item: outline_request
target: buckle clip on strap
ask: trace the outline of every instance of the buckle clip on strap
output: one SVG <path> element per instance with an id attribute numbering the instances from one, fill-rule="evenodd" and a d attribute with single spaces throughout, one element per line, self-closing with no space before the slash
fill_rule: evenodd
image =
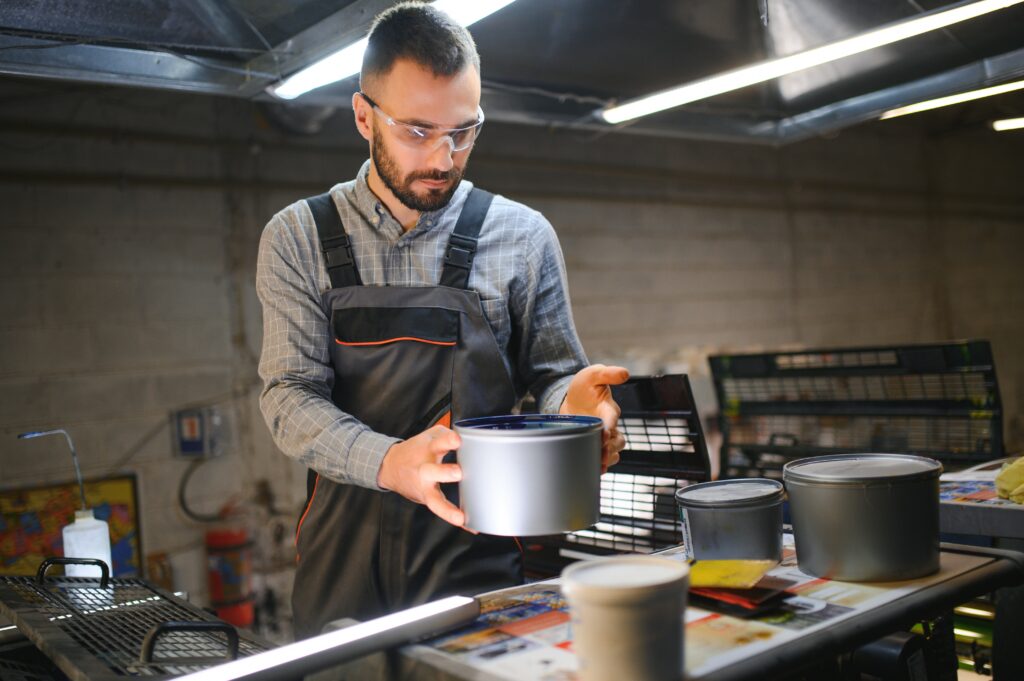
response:
<path id="1" fill-rule="evenodd" d="M 469 271 L 472 267 L 473 261 L 477 249 L 478 239 L 455 233 L 450 236 L 446 252 L 444 262 L 446 266 L 452 266 Z"/>
<path id="2" fill-rule="evenodd" d="M 322 240 L 322 250 L 326 260 L 327 267 L 330 268 L 350 266 L 354 264 L 354 253 L 349 237 L 347 233 L 327 238 Z"/>
<path id="3" fill-rule="evenodd" d="M 332 288 L 360 285 L 361 281 L 355 262 L 352 245 L 330 193 L 325 193 L 305 200 L 312 214 L 317 230 L 318 236 Z"/>
<path id="4" fill-rule="evenodd" d="M 443 268 L 440 279 L 440 285 L 467 290 L 470 273 L 478 246 L 478 239 L 483 223 L 492 201 L 494 195 L 474 187 L 468 196 L 451 235 L 445 252 Z"/>

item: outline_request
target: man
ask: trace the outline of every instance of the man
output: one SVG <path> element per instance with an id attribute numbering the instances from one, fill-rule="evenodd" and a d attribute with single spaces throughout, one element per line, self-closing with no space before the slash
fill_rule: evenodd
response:
<path id="1" fill-rule="evenodd" d="M 527 390 L 535 396 L 541 411 L 597 415 L 605 421 L 603 470 L 617 461 L 625 440 L 616 428 L 619 412 L 608 388 L 629 378 L 625 368 L 588 366 L 572 322 L 560 249 L 550 224 L 537 211 L 477 189 L 461 179 L 481 125 L 479 58 L 470 35 L 447 16 L 427 5 L 404 3 L 381 14 L 371 32 L 353 105 L 356 127 L 369 144 L 370 156 L 354 181 L 335 186 L 328 194 L 297 202 L 276 215 L 265 228 L 260 247 L 256 287 L 265 311 L 261 407 L 278 447 L 310 468 L 307 503 L 297 529 L 298 562 L 293 599 L 297 637 L 317 634 L 326 622 L 342 617 L 367 618 L 453 593 L 473 594 L 521 582 L 521 553 L 516 538 L 476 535 L 463 528 L 465 517 L 439 486 L 460 480 L 459 465 L 443 459 L 461 444 L 450 423 L 461 418 L 509 413 Z"/>

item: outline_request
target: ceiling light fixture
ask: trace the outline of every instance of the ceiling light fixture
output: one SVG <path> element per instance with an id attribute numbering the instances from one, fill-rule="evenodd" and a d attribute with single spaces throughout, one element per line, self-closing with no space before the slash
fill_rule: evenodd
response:
<path id="1" fill-rule="evenodd" d="M 897 108 L 887 111 L 880 116 L 880 121 L 901 116 L 920 112 L 1005 93 L 1017 90 L 1024 89 L 1024 80 L 1013 82 L 933 99 Z"/>
<path id="2" fill-rule="evenodd" d="M 281 99 L 292 100 L 310 91 L 331 83 L 347 78 L 359 72 L 368 40 L 364 37 L 293 74 L 278 84 L 268 87 L 268 92 Z M 432 6 L 446 13 L 462 26 L 470 25 L 510 4 L 515 0 L 436 0 Z"/>
<path id="3" fill-rule="evenodd" d="M 616 124 L 752 85 L 906 39 L 1018 4 L 1024 0 L 981 0 L 974 2 L 966 2 L 949 9 L 935 11 L 819 47 L 723 73 L 630 101 L 598 112 L 599 116 L 609 123 Z"/>
<path id="4" fill-rule="evenodd" d="M 1014 130 L 1024 128 L 1024 117 L 1016 118 L 996 120 L 991 123 L 992 130 L 999 131 Z"/>

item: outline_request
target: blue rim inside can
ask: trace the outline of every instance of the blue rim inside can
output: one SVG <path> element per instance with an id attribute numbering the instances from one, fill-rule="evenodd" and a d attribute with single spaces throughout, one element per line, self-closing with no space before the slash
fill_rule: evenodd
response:
<path id="1" fill-rule="evenodd" d="M 525 414 L 521 415 L 504 415 L 472 418 L 459 420 L 454 424 L 456 428 L 472 429 L 478 431 L 534 431 L 543 430 L 567 433 L 579 430 L 587 430 L 602 425 L 602 420 L 596 417 L 577 415 L 551 414 Z"/>

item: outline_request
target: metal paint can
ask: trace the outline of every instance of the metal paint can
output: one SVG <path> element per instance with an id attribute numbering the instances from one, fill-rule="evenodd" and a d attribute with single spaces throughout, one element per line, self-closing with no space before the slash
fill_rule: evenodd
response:
<path id="1" fill-rule="evenodd" d="M 782 549 L 782 507 L 784 488 L 778 481 L 759 478 L 700 483 L 678 490 L 675 495 L 682 523 L 683 543 L 689 556 L 697 560 L 730 559 L 757 559 L 780 560 Z"/>
<path id="2" fill-rule="evenodd" d="M 462 469 L 462 478 L 459 484 L 460 506 L 465 513 L 467 527 L 483 533 L 508 536 L 525 536 L 554 534 L 587 528 L 598 521 L 600 509 L 600 478 L 602 439 L 602 420 L 595 417 L 570 415 L 528 414 L 467 419 L 456 422 L 454 428 L 462 440 L 456 457 Z"/>
<path id="3" fill-rule="evenodd" d="M 784 479 L 789 498 L 799 568 L 810 575 L 845 581 L 893 581 L 911 579 L 934 573 L 939 569 L 939 478 L 943 467 L 937 460 L 918 456 L 894 454 L 853 454 L 805 458 L 785 464 Z"/>

